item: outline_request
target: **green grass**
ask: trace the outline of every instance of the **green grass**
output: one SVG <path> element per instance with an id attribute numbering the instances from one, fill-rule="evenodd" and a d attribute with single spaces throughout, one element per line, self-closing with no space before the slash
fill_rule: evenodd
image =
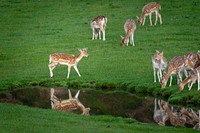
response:
<path id="1" fill-rule="evenodd" d="M 135 47 L 131 46 L 122 48 L 120 35 L 125 35 L 123 26 L 127 18 L 131 18 L 136 21 L 136 15 L 140 16 L 142 7 L 150 1 L 144 0 L 125 0 L 121 1 L 117 0 L 106 0 L 96 1 L 90 0 L 86 1 L 78 0 L 62 0 L 58 1 L 50 0 L 46 1 L 42 0 L 35 1 L 17 0 L 14 1 L 0 0 L 0 54 L 0 90 L 7 90 L 14 89 L 25 86 L 62 87 L 74 87 L 78 88 L 85 87 L 89 87 L 91 80 L 95 82 L 97 88 L 110 89 L 122 89 L 126 91 L 141 93 L 158 97 L 175 104 L 183 104 L 187 106 L 200 106 L 200 102 L 199 98 L 200 94 L 197 90 L 197 84 L 195 84 L 189 94 L 187 89 L 180 93 L 175 81 L 173 81 L 173 86 L 165 89 L 161 91 L 159 83 L 153 83 L 153 71 L 151 61 L 151 57 L 157 50 L 164 51 L 165 57 L 169 60 L 178 55 L 182 56 L 189 52 L 197 52 L 200 48 L 200 37 L 199 39 L 200 29 L 199 25 L 200 19 L 199 12 L 200 4 L 200 0 L 185 0 L 181 1 L 175 0 L 158 0 L 162 7 L 160 12 L 163 19 L 163 25 L 151 26 L 147 17 L 145 26 L 137 26 L 135 34 Z M 81 60 L 78 67 L 82 76 L 80 79 L 72 68 L 70 79 L 66 79 L 67 67 L 63 66 L 57 67 L 54 71 L 54 78 L 50 80 L 48 71 L 49 54 L 57 52 L 62 52 L 72 54 L 78 54 L 78 48 L 88 47 L 89 57 Z M 108 17 L 108 22 L 106 32 L 106 41 L 95 40 L 91 40 L 92 35 L 90 25 L 90 21 L 98 15 L 104 15 Z"/>
<path id="2" fill-rule="evenodd" d="M 39 133 L 37 132 L 50 133 L 60 132 L 69 133 L 81 133 L 85 132 L 90 133 L 128 133 L 142 133 L 144 132 L 153 133 L 157 132 L 168 133 L 168 132 L 175 133 L 179 132 L 184 133 L 194 133 L 199 131 L 183 127 L 162 127 L 158 125 L 154 124 L 147 124 L 138 122 L 133 119 L 123 118 L 120 117 L 116 118 L 109 116 L 82 116 L 74 114 L 68 114 L 63 112 L 53 111 L 48 109 L 44 109 L 32 108 L 25 106 L 9 104 L 0 104 L 0 118 L 1 116 L 0 123 L 1 133 L 16 132 L 14 133 L 28 132 Z"/>

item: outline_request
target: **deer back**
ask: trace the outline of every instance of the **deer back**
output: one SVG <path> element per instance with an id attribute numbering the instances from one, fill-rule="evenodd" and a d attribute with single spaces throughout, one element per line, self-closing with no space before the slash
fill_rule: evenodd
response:
<path id="1" fill-rule="evenodd" d="M 106 16 L 98 16 L 92 20 L 91 25 L 92 27 L 97 28 L 103 27 L 105 29 L 106 28 L 107 18 Z"/>
<path id="2" fill-rule="evenodd" d="M 158 10 L 161 8 L 160 4 L 156 2 L 152 2 L 147 4 L 143 7 L 142 12 L 142 14 L 149 14 Z"/>
<path id="3" fill-rule="evenodd" d="M 136 29 L 136 25 L 134 21 L 135 20 L 129 19 L 125 22 L 124 27 L 124 29 L 126 33 L 126 37 L 129 37 L 132 33 L 133 35 L 134 30 Z"/>

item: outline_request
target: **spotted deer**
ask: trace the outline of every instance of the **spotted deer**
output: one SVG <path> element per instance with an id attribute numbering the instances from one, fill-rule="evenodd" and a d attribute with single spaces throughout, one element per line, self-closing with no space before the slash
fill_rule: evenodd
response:
<path id="1" fill-rule="evenodd" d="M 121 36 L 122 40 L 122 44 L 123 46 L 125 45 L 129 46 L 128 45 L 130 39 L 130 45 L 131 43 L 134 47 L 135 46 L 134 41 L 134 33 L 136 29 L 136 25 L 134 21 L 135 20 L 130 19 L 126 20 L 126 21 L 124 25 L 124 29 L 126 34 L 125 37 Z"/>
<path id="2" fill-rule="evenodd" d="M 49 65 L 48 65 L 50 72 L 50 76 L 52 79 L 53 75 L 53 71 L 54 69 L 58 64 L 63 65 L 67 65 L 68 67 L 68 73 L 67 78 L 69 78 L 71 69 L 71 67 L 74 67 L 75 70 L 79 76 L 80 78 L 81 76 L 77 67 L 78 64 L 80 60 L 84 57 L 88 57 L 87 49 L 85 48 L 81 49 L 78 49 L 80 53 L 80 54 L 76 56 L 71 54 L 59 53 L 55 53 L 50 55 L 49 58 Z"/>
<path id="3" fill-rule="evenodd" d="M 143 7 L 142 12 L 142 13 L 141 17 L 136 16 L 138 21 L 138 24 L 141 25 L 141 24 L 144 25 L 145 23 L 146 16 L 149 16 L 150 21 L 150 25 L 152 26 L 152 22 L 151 17 L 153 12 L 154 13 L 155 11 L 156 17 L 155 24 L 153 25 L 156 25 L 158 17 L 159 17 L 160 21 L 160 24 L 162 24 L 162 18 L 158 11 L 161 10 L 161 5 L 159 3 L 155 2 L 152 2 L 147 4 Z"/>
<path id="4" fill-rule="evenodd" d="M 172 78 L 172 74 L 178 74 L 178 79 L 177 81 L 178 83 L 182 81 L 182 76 L 181 72 L 184 71 L 185 75 L 187 75 L 186 68 L 185 70 L 184 58 L 180 56 L 178 56 L 174 57 L 169 63 L 169 66 L 167 72 L 164 74 L 160 83 L 161 83 L 161 88 L 165 88 L 166 85 L 169 77 L 170 77 L 170 82 L 169 86 L 171 86 L 173 77 Z"/>
<path id="5" fill-rule="evenodd" d="M 164 51 L 160 52 L 157 50 L 156 49 L 156 53 L 153 57 L 152 55 L 152 62 L 154 73 L 154 82 L 156 82 L 156 71 L 157 73 L 158 81 L 160 82 L 162 78 L 162 74 L 166 72 L 166 70 L 168 63 L 167 59 L 163 56 L 164 52 L 162 52 Z"/>
<path id="6" fill-rule="evenodd" d="M 107 21 L 107 17 L 105 16 L 99 16 L 95 17 L 91 22 L 92 34 L 92 40 L 97 39 L 98 36 L 101 41 L 101 31 L 103 35 L 103 40 L 105 40 L 105 32 Z"/>
<path id="7" fill-rule="evenodd" d="M 189 70 L 194 70 L 194 66 L 199 59 L 200 61 L 200 53 L 187 53 L 184 57 L 186 68 Z"/>
<path id="8" fill-rule="evenodd" d="M 185 80 L 180 83 L 179 84 L 179 90 L 182 91 L 183 90 L 185 85 L 188 84 L 190 85 L 188 87 L 190 91 L 193 85 L 196 81 L 197 79 L 198 85 L 198 92 L 200 89 L 200 61 L 199 59 L 191 69 L 193 70 L 190 72 L 190 74 Z M 189 84 L 190 83 L 192 84 Z"/>
<path id="9" fill-rule="evenodd" d="M 58 100 L 58 99 L 54 94 L 55 91 L 52 87 L 50 92 L 51 98 L 51 103 L 52 109 L 68 112 L 70 112 L 74 110 L 78 110 L 78 109 L 82 111 L 82 115 L 91 115 L 89 114 L 90 108 L 85 108 L 85 106 L 80 102 L 78 98 L 80 91 L 80 90 L 76 93 L 75 97 L 72 97 L 71 92 L 68 88 L 69 98 L 70 99 L 64 100 Z"/>

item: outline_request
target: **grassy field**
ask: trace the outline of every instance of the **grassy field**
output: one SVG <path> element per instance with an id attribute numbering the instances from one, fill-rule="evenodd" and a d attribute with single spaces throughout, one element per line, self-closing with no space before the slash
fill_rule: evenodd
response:
<path id="1" fill-rule="evenodd" d="M 62 0 L 58 1 L 50 0 L 46 1 L 42 0 L 35 1 L 17 0 L 14 1 L 0 0 L 0 58 L 0 90 L 11 90 L 16 88 L 25 86 L 62 87 L 74 87 L 78 88 L 85 87 L 89 87 L 91 81 L 95 82 L 96 88 L 111 89 L 123 89 L 126 91 L 141 93 L 155 96 L 166 100 L 175 104 L 183 104 L 189 106 L 200 107 L 200 94 L 197 90 L 197 84 L 195 84 L 190 92 L 186 88 L 180 94 L 175 79 L 172 86 L 161 91 L 160 84 L 153 82 L 153 72 L 151 60 L 151 56 L 158 50 L 163 51 L 166 58 L 170 60 L 175 56 L 182 56 L 189 52 L 197 52 L 200 48 L 200 37 L 199 39 L 200 29 L 199 25 L 200 19 L 199 12 L 200 4 L 200 0 L 158 0 L 162 7 L 160 12 L 163 19 L 163 25 L 157 24 L 157 26 L 149 26 L 149 20 L 147 17 L 145 26 L 137 26 L 135 34 L 135 46 L 121 47 L 121 35 L 125 34 L 123 26 L 127 18 L 133 18 L 136 22 L 136 15 L 140 16 L 143 5 L 151 1 L 145 0 L 105 0 L 97 1 L 89 0 L 85 1 L 79 0 Z M 67 66 L 59 66 L 54 71 L 54 78 L 50 80 L 48 67 L 49 59 L 49 54 L 60 52 L 79 55 L 77 48 L 88 48 L 89 57 L 81 59 L 78 67 L 82 76 L 80 79 L 73 68 L 71 72 L 70 79 L 66 79 L 67 70 Z M 90 21 L 98 15 L 103 15 L 107 16 L 108 20 L 106 32 L 106 41 L 92 40 L 92 32 L 90 26 Z M 140 125 L 138 128 L 145 129 L 141 126 L 145 126 L 147 132 L 152 125 Z M 33 110 L 32 116 L 37 128 L 37 121 L 34 116 L 37 111 Z M 91 118 L 85 118 L 88 122 L 98 120 L 98 118 L 93 117 Z M 52 118 L 47 116 L 45 118 L 51 119 L 59 121 L 59 118 L 53 118 L 63 116 L 59 115 Z M 12 109 L 12 106 L 5 104 L 0 106 Z M 160 130 L 164 128 L 153 125 Z M 64 122 L 59 126 L 65 127 Z M 120 127 L 125 131 L 126 126 Z M 77 115 L 73 119 L 80 119 Z M 19 109 L 24 108 L 20 106 L 15 108 Z M 27 119 L 22 118 L 22 123 Z M 52 129 L 47 123 L 47 128 Z M 114 118 L 104 118 L 108 120 Z M 106 128 L 104 130 L 110 130 Z"/>

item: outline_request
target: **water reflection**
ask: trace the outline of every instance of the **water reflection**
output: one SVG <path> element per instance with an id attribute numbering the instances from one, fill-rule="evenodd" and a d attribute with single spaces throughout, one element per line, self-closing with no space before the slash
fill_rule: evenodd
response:
<path id="1" fill-rule="evenodd" d="M 157 123 L 162 126 L 166 125 L 183 126 L 191 127 L 199 130 L 200 125 L 199 124 L 200 116 L 198 116 L 200 111 L 197 113 L 195 110 L 191 109 L 176 107 L 171 106 L 165 102 L 157 99 L 144 97 L 139 97 L 135 95 L 129 93 L 119 92 L 106 93 L 101 91 L 89 90 L 81 90 L 78 99 L 81 103 L 81 104 L 91 108 L 90 115 L 110 115 L 118 117 L 118 116 L 123 117 L 133 118 L 141 122 L 150 123 Z M 16 90 L 12 92 L 8 93 L 0 93 L 0 102 L 8 102 L 26 105 L 33 107 L 37 107 L 42 108 L 51 109 L 51 89 L 41 89 L 43 88 L 32 89 L 27 89 Z M 56 96 L 56 100 L 60 102 L 60 101 L 64 100 L 69 99 L 70 95 L 75 96 L 78 90 L 71 90 L 71 95 L 67 89 L 54 89 L 54 96 Z M 82 113 L 82 109 L 81 112 L 73 112 L 76 113 Z"/>

